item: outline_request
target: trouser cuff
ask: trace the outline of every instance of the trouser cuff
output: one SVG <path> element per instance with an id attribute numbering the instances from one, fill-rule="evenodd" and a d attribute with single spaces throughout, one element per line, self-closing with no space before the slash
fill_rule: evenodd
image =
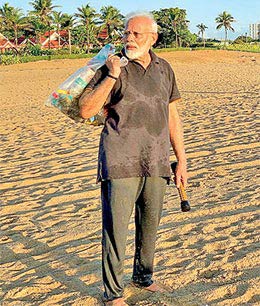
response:
<path id="1" fill-rule="evenodd" d="M 109 296 L 105 293 L 104 292 L 103 298 L 103 302 L 105 302 L 112 301 L 119 298 L 123 298 L 123 295 L 121 294 L 117 295 Z"/>

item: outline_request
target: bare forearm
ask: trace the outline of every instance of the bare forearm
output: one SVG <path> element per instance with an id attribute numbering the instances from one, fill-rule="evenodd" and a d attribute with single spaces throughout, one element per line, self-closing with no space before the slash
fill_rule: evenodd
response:
<path id="1" fill-rule="evenodd" d="M 171 106 L 169 114 L 169 123 L 170 139 L 172 146 L 173 149 L 177 159 L 180 163 L 185 163 L 186 165 L 186 157 L 184 145 L 183 131 L 182 124 L 180 117 L 177 110 L 176 105 L 175 106 Z M 176 102 L 171 102 L 174 103 Z"/>
<path id="2" fill-rule="evenodd" d="M 102 107 L 106 101 L 116 81 L 112 78 L 106 77 L 98 87 L 92 91 L 85 91 L 82 95 L 79 101 L 80 111 L 80 115 L 85 119 L 89 118 L 97 114 Z"/>
<path id="3" fill-rule="evenodd" d="M 175 173 L 175 183 L 179 189 L 181 182 L 183 183 L 184 187 L 187 185 L 187 177 L 188 179 L 187 170 L 187 164 L 185 151 L 184 146 L 182 123 L 176 107 L 176 102 L 171 102 L 169 108 L 169 124 L 170 140 L 175 154 L 178 161 L 177 167 Z"/>
<path id="4" fill-rule="evenodd" d="M 121 72 L 120 63 L 120 58 L 117 56 L 109 56 L 106 62 L 107 67 L 109 72 L 108 76 L 101 82 L 101 84 L 92 91 L 86 91 L 81 97 L 79 101 L 80 111 L 80 115 L 85 119 L 89 118 L 97 114 L 102 107 L 105 103 L 115 83 Z"/>

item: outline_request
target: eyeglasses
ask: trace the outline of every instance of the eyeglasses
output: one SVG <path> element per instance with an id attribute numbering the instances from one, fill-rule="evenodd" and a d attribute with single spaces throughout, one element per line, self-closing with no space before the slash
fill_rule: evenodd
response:
<path id="1" fill-rule="evenodd" d="M 155 32 L 142 32 L 142 33 L 134 31 L 133 32 L 131 31 L 124 31 L 122 36 L 124 37 L 122 38 L 125 38 L 132 34 L 136 39 L 138 39 L 142 38 L 145 34 L 153 33 Z"/>

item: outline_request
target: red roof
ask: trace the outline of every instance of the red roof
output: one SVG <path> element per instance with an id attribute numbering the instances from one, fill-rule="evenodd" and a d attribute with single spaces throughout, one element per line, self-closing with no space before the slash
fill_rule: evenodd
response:
<path id="1" fill-rule="evenodd" d="M 19 45 L 24 42 L 26 38 L 24 37 L 26 36 L 22 36 L 18 38 L 18 45 Z"/>
<path id="2" fill-rule="evenodd" d="M 98 33 L 98 38 L 105 39 L 108 37 L 108 32 L 106 28 L 102 30 Z"/>
<path id="3" fill-rule="evenodd" d="M 11 41 L 6 38 L 6 37 L 1 34 L 0 35 L 0 49 L 6 49 L 15 48 L 15 44 L 14 46 Z"/>
<path id="4" fill-rule="evenodd" d="M 65 30 L 61 30 L 63 31 L 50 31 L 50 36 L 54 36 L 52 35 L 56 33 L 58 35 L 60 35 L 60 47 L 64 46 L 65 45 L 69 43 L 67 43 L 68 37 L 68 32 Z M 45 32 L 43 36 L 40 37 L 40 43 L 42 46 L 42 48 L 47 48 L 49 43 L 49 32 Z M 58 37 L 57 35 L 55 38 L 51 37 L 51 41 L 50 46 L 52 48 L 59 48 Z"/>
<path id="5" fill-rule="evenodd" d="M 25 36 L 21 36 L 20 38 L 19 36 L 17 43 L 18 41 L 18 46 L 22 44 L 25 44 L 29 42 L 29 43 L 36 44 L 36 42 L 34 38 L 26 38 Z M 9 40 L 15 45 L 16 44 L 15 39 L 11 39 L 13 40 Z"/>
<path id="6" fill-rule="evenodd" d="M 57 31 L 52 30 L 50 31 L 50 35 L 51 35 L 55 33 L 59 34 L 61 37 L 66 37 L 68 36 L 68 32 L 67 30 L 63 30 Z M 47 31 L 42 35 L 47 38 L 48 36 L 49 38 L 49 31 Z"/>
<path id="7" fill-rule="evenodd" d="M 50 48 L 53 49 L 57 49 L 59 48 L 59 44 L 58 40 L 51 40 L 50 43 Z M 64 47 L 65 46 L 69 44 L 65 41 L 61 40 L 60 45 L 60 47 Z M 44 43 L 46 44 L 42 44 L 42 48 L 47 48 L 49 47 L 49 43 L 48 40 Z"/>
<path id="8" fill-rule="evenodd" d="M 56 33 L 57 35 L 54 35 L 54 37 L 51 37 L 50 46 L 50 48 L 54 49 L 58 49 L 59 47 L 58 35 L 61 35 L 60 36 L 60 47 L 64 47 L 64 46 L 68 45 L 68 31 L 64 30 L 60 31 L 52 31 L 50 32 L 51 36 Z M 0 48 L 1 50 L 13 48 L 16 48 L 15 40 L 9 40 L 4 36 L 0 34 Z M 48 48 L 49 42 L 49 32 L 47 32 L 43 34 L 45 35 L 40 36 L 39 40 L 39 44 L 40 44 L 42 48 Z M 28 43 L 35 44 L 36 44 L 36 39 L 34 38 L 27 38 L 24 36 L 22 36 L 18 38 L 18 46 L 20 46 Z"/>

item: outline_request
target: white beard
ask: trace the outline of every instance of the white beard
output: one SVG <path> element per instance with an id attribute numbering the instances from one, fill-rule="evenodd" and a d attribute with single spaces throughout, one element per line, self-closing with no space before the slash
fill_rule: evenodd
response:
<path id="1" fill-rule="evenodd" d="M 144 51 L 142 50 L 129 50 L 125 48 L 125 53 L 128 58 L 133 60 L 136 59 L 137 59 L 143 56 L 144 55 Z"/>

